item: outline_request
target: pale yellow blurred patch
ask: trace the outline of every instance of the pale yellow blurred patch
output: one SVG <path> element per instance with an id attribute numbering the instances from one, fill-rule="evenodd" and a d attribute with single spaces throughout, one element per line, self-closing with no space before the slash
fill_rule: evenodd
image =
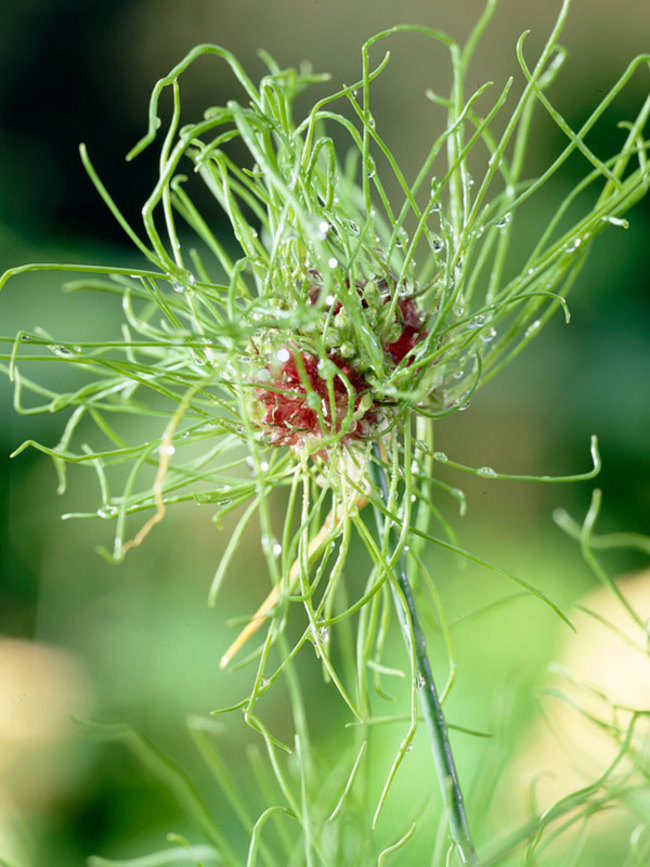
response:
<path id="1" fill-rule="evenodd" d="M 598 780 L 615 759 L 635 711 L 650 711 L 650 658 L 647 634 L 610 590 L 603 587 L 585 597 L 570 617 L 578 632 L 565 641 L 558 655 L 558 668 L 550 686 L 566 697 L 550 695 L 542 700 L 545 717 L 531 728 L 508 774 L 505 790 L 509 792 L 509 813 L 521 822 L 529 817 L 530 793 L 534 793 L 537 812 L 548 808 L 564 796 Z M 643 623 L 650 619 L 650 570 L 620 580 L 619 588 Z M 642 716 L 634 726 L 632 744 L 637 754 L 645 756 L 646 767 L 650 758 L 650 719 Z M 596 826 L 603 828 L 616 819 L 616 813 L 605 812 L 595 817 Z M 633 771 L 632 761 L 626 758 L 616 769 L 616 776 L 620 777 Z"/>
<path id="2" fill-rule="evenodd" d="M 11 863 L 32 864 L 32 848 L 27 821 L 28 816 L 43 810 L 66 795 L 78 780 L 81 768 L 71 716 L 88 716 L 92 692 L 88 676 L 79 662 L 70 654 L 62 649 L 45 644 L 5 638 L 0 640 L 0 856 Z"/>

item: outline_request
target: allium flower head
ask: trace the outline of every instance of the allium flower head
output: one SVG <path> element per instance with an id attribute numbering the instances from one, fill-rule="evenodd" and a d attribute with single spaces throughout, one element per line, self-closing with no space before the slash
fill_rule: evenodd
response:
<path id="1" fill-rule="evenodd" d="M 333 435 L 343 443 L 380 436 L 390 406 L 373 393 L 371 365 L 363 360 L 363 353 L 355 343 L 350 319 L 341 301 L 334 295 L 324 297 L 324 310 L 318 321 L 320 341 L 327 347 L 323 358 L 310 349 L 306 335 L 296 335 L 304 342 L 288 341 L 269 352 L 268 346 L 274 344 L 273 338 L 265 341 L 267 356 L 260 349 L 260 360 L 264 365 L 264 381 L 253 394 L 262 411 L 255 413 L 254 403 L 251 408 L 255 422 L 267 436 L 269 444 L 299 447 L 307 444 L 318 447 L 318 441 Z M 393 297 L 389 291 L 389 280 L 385 279 L 355 283 L 361 315 L 382 349 L 381 367 L 391 369 L 403 362 L 407 364 L 412 361 L 412 350 L 426 335 L 422 317 L 413 297 Z M 323 306 L 323 288 L 313 281 L 307 289 L 310 304 Z M 316 281 L 320 275 L 316 272 L 313 276 Z"/>

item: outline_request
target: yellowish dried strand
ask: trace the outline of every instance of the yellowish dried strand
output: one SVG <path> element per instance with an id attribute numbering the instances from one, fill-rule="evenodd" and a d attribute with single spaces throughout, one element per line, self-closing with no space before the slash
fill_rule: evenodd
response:
<path id="1" fill-rule="evenodd" d="M 300 570 L 300 559 L 298 556 L 294 561 L 289 572 L 288 581 L 282 578 L 269 594 L 248 623 L 220 659 L 220 668 L 224 669 L 230 662 L 236 654 L 257 631 L 269 617 L 285 587 L 291 587 L 297 578 Z M 327 539 L 334 524 L 344 519 L 347 509 L 346 503 L 342 503 L 336 508 L 331 510 L 317 534 L 309 543 L 307 555 L 308 561 L 315 557 Z M 367 504 L 368 500 L 360 495 L 355 501 L 356 508 L 361 509 Z"/>

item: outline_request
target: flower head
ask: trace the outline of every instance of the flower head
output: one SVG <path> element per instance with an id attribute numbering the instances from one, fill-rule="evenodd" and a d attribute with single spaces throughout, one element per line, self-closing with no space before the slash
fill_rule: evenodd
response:
<path id="1" fill-rule="evenodd" d="M 316 337 L 326 346 L 325 355 L 319 355 L 297 340 L 283 343 L 278 350 L 270 339 L 271 356 L 264 359 L 264 382 L 254 391 L 254 398 L 261 409 L 253 413 L 256 424 L 268 435 L 268 442 L 273 445 L 298 446 L 331 437 L 343 442 L 371 438 L 379 433 L 385 414 L 385 402 L 373 389 L 373 375 L 380 374 L 365 358 L 363 350 L 354 339 L 354 324 L 342 300 L 333 296 L 323 297 L 323 286 L 313 281 L 308 288 L 309 303 L 324 306 Z M 377 281 L 356 281 L 353 301 L 359 304 L 361 317 L 373 332 L 381 348 L 380 366 L 391 369 L 404 362 L 408 365 L 412 359 L 412 351 L 427 334 L 422 317 L 413 297 L 392 297 L 387 279 Z M 304 340 L 305 335 L 298 334 L 296 338 Z M 344 288 L 350 289 L 349 279 Z"/>

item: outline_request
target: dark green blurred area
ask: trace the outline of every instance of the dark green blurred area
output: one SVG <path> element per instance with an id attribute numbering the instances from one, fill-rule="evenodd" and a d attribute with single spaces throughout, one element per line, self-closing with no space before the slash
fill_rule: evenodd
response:
<path id="1" fill-rule="evenodd" d="M 212 41 L 234 50 L 254 78 L 264 70 L 254 51 L 263 46 L 284 65 L 311 59 L 317 71 L 330 70 L 334 87 L 359 77 L 361 42 L 379 29 L 406 21 L 438 27 L 462 39 L 483 8 L 479 2 L 308 2 L 117 0 L 104 4 L 27 0 L 4 9 L 0 41 L 0 270 L 29 261 L 81 261 L 126 264 L 138 261 L 82 171 L 76 146 L 83 139 L 104 182 L 133 224 L 157 174 L 153 152 L 127 165 L 122 158 L 144 131 L 150 88 L 195 42 Z M 94 550 L 111 539 L 105 522 L 61 522 L 61 513 L 96 509 L 100 497 L 94 473 L 84 467 L 70 472 L 68 492 L 57 498 L 55 473 L 48 458 L 28 449 L 12 461 L 7 456 L 27 437 L 55 446 L 66 420 L 55 416 L 18 416 L 12 411 L 10 383 L 0 378 L 0 631 L 4 635 L 67 649 L 78 666 L 80 710 L 102 720 L 125 720 L 140 726 L 213 792 L 182 725 L 186 714 L 203 714 L 243 699 L 250 684 L 246 674 L 219 673 L 218 659 L 234 633 L 224 625 L 229 618 L 250 612 L 268 591 L 260 551 L 252 537 L 237 560 L 238 578 L 227 584 L 217 610 L 208 609 L 204 597 L 231 528 L 215 529 L 208 506 L 178 507 L 120 567 L 109 566 Z M 589 436 L 598 434 L 602 452 L 603 530 L 650 530 L 650 293 L 650 200 L 643 201 L 629 216 L 630 229 L 611 228 L 597 243 L 570 299 L 572 322 L 567 328 L 558 316 L 522 356 L 473 400 L 471 410 L 439 423 L 437 447 L 461 463 L 515 473 L 565 474 L 589 469 Z M 8 771 L 0 793 L 0 856 L 11 860 L 12 846 L 31 854 L 18 867 L 72 867 L 94 852 L 122 858 L 161 848 L 170 829 L 199 840 L 198 830 L 186 825 L 174 800 L 119 746 L 100 746 L 58 729 L 42 742 L 61 758 L 26 770 L 18 743 L 0 737 L 0 772 Z M 551 521 L 552 508 L 562 506 L 581 521 L 590 501 L 591 485 L 560 487 L 455 477 L 468 494 L 468 515 L 461 521 L 444 502 L 465 548 L 524 577 L 563 606 L 573 602 L 595 584 L 574 544 Z M 537 711 L 532 692 L 554 654 L 561 628 L 548 610 L 526 598 L 457 627 L 458 680 L 447 706 L 450 719 L 471 728 L 493 730 L 506 705 L 514 744 Z M 608 0 L 576 0 L 564 38 L 570 58 L 550 96 L 575 129 L 635 54 L 650 50 L 650 7 L 642 0 L 620 0 L 614 12 Z M 405 37 L 395 40 L 390 71 L 377 84 L 373 111 L 410 177 L 436 128 L 437 117 L 424 97 L 425 86 L 442 87 L 449 77 L 443 53 Z M 61 274 L 16 277 L 0 294 L 0 334 L 40 325 L 62 341 L 119 329 L 120 307 L 102 297 L 61 294 Z M 526 51 L 534 52 L 552 26 L 558 3 L 526 4 L 503 0 L 476 59 L 474 85 L 517 71 L 513 45 L 521 30 L 532 28 Z M 439 557 L 440 592 L 450 620 L 510 592 L 507 583 L 474 566 L 461 570 L 451 558 Z M 311 659 L 300 665 L 316 731 L 333 753 L 343 748 L 345 712 Z M 188 77 L 184 100 L 189 117 L 239 94 L 224 67 L 202 61 Z M 389 801 L 394 837 L 402 833 L 409 790 L 427 791 L 426 745 L 420 736 Z M 220 738 L 244 791 L 261 811 L 245 760 L 245 745 L 253 737 L 236 718 Z M 456 734 L 461 776 L 470 790 L 486 757 L 485 742 Z M 531 174 L 545 166 L 557 150 L 560 135 L 541 114 L 530 157 Z M 635 115 L 648 90 L 649 75 L 635 77 L 609 117 L 613 137 L 617 120 Z M 377 747 L 377 777 L 384 775 L 404 732 L 393 726 Z M 287 729 L 281 688 L 263 702 L 272 728 Z M 625 554 L 608 558 L 614 574 L 646 566 L 643 558 Z M 2 836 L 13 811 L 21 817 L 11 833 L 26 838 L 17 844 Z M 601 848 L 585 865 L 614 864 L 617 856 Z M 428 852 L 412 847 L 399 863 L 422 863 Z M 444 658 L 442 640 L 432 624 L 432 658 Z M 612 145 L 596 136 L 591 144 L 599 154 Z M 215 794 L 209 806 L 218 813 L 226 808 Z M 346 570 L 358 584 L 360 564 Z"/>

